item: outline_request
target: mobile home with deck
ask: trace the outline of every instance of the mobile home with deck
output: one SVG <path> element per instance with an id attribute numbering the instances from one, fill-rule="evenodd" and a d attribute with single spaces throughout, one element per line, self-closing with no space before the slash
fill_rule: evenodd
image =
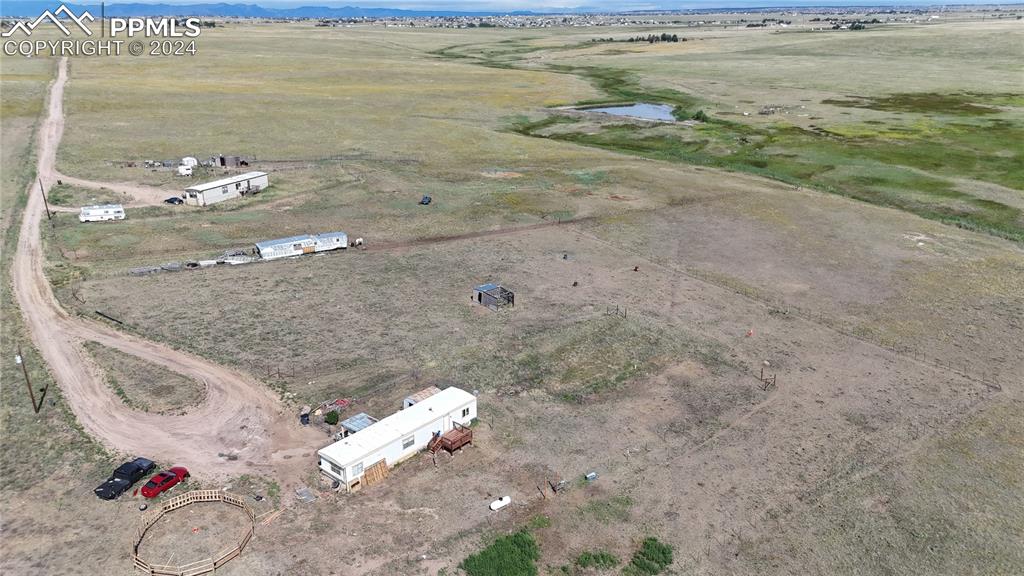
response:
<path id="1" fill-rule="evenodd" d="M 468 426 L 477 418 L 477 401 L 474 395 L 455 387 L 449 387 L 368 426 L 318 451 L 320 472 L 344 486 L 351 492 L 362 488 L 364 472 L 372 467 L 378 468 L 382 467 L 389 468 L 413 456 L 444 435 L 459 427 Z"/>
<path id="2" fill-rule="evenodd" d="M 263 172 L 250 172 L 232 176 L 218 180 L 185 188 L 185 200 L 187 204 L 198 206 L 205 206 L 213 204 L 263 190 L 269 186 L 269 176 Z"/>

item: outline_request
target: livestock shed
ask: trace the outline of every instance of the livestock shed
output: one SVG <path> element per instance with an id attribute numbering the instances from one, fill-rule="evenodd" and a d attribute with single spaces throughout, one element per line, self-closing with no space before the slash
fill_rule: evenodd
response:
<path id="1" fill-rule="evenodd" d="M 204 206 L 213 204 L 263 190 L 269 186 L 269 176 L 263 172 L 249 172 L 243 174 L 232 176 L 218 180 L 189 187 L 185 191 L 185 200 L 187 204 L 198 206 Z"/>
<path id="2" fill-rule="evenodd" d="M 290 237 L 259 242 L 255 244 L 256 251 L 262 259 L 269 260 L 337 249 L 344 249 L 348 247 L 347 234 L 343 232 L 330 232 L 313 235 L 299 235 Z"/>
<path id="3" fill-rule="evenodd" d="M 477 401 L 474 395 L 455 387 L 449 387 L 414 404 L 318 451 L 320 472 L 329 478 L 337 481 L 350 492 L 362 488 L 364 472 L 369 469 L 389 468 L 413 456 L 428 446 L 431 440 L 452 430 L 458 426 L 468 426 L 477 416 Z"/>
<path id="4" fill-rule="evenodd" d="M 477 303 L 494 310 L 507 305 L 515 307 L 515 296 L 513 292 L 497 284 L 489 283 L 478 286 L 474 288 L 473 300 Z"/>

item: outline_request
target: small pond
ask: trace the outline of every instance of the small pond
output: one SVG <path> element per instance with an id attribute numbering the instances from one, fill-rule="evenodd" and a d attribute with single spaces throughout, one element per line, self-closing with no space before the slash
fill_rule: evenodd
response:
<path id="1" fill-rule="evenodd" d="M 676 120 L 672 113 L 674 107 L 670 105 L 647 103 L 634 103 L 636 104 L 604 107 L 589 107 L 581 110 L 592 112 L 598 112 L 618 116 L 645 119 L 649 120 L 672 121 Z"/>

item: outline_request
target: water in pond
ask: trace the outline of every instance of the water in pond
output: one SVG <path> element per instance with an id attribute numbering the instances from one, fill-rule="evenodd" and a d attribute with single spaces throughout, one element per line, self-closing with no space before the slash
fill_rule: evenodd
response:
<path id="1" fill-rule="evenodd" d="M 674 121 L 675 119 L 672 114 L 673 106 L 662 104 L 640 103 L 629 105 L 594 108 L 587 108 L 586 110 L 592 112 L 599 112 L 613 115 L 651 120 Z"/>

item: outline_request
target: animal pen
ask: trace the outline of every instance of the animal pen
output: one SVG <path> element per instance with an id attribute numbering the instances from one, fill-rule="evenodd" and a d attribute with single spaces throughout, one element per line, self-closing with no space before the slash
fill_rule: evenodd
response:
<path id="1" fill-rule="evenodd" d="M 217 490 L 194 490 L 170 499 L 157 508 L 144 515 L 133 544 L 133 564 L 139 570 L 151 576 L 198 576 L 214 572 L 229 561 L 239 556 L 254 534 L 256 517 L 254 510 L 248 505 L 243 497 Z M 168 513 L 196 502 L 222 502 L 242 510 L 248 519 L 247 528 L 238 542 L 217 553 L 215 557 L 208 558 L 182 565 L 160 565 L 151 563 L 139 557 L 139 549 L 148 530 Z"/>
<path id="2" fill-rule="evenodd" d="M 515 296 L 513 292 L 497 284 L 489 283 L 478 286 L 474 288 L 473 300 L 479 304 L 494 310 L 507 306 L 515 306 Z"/>

